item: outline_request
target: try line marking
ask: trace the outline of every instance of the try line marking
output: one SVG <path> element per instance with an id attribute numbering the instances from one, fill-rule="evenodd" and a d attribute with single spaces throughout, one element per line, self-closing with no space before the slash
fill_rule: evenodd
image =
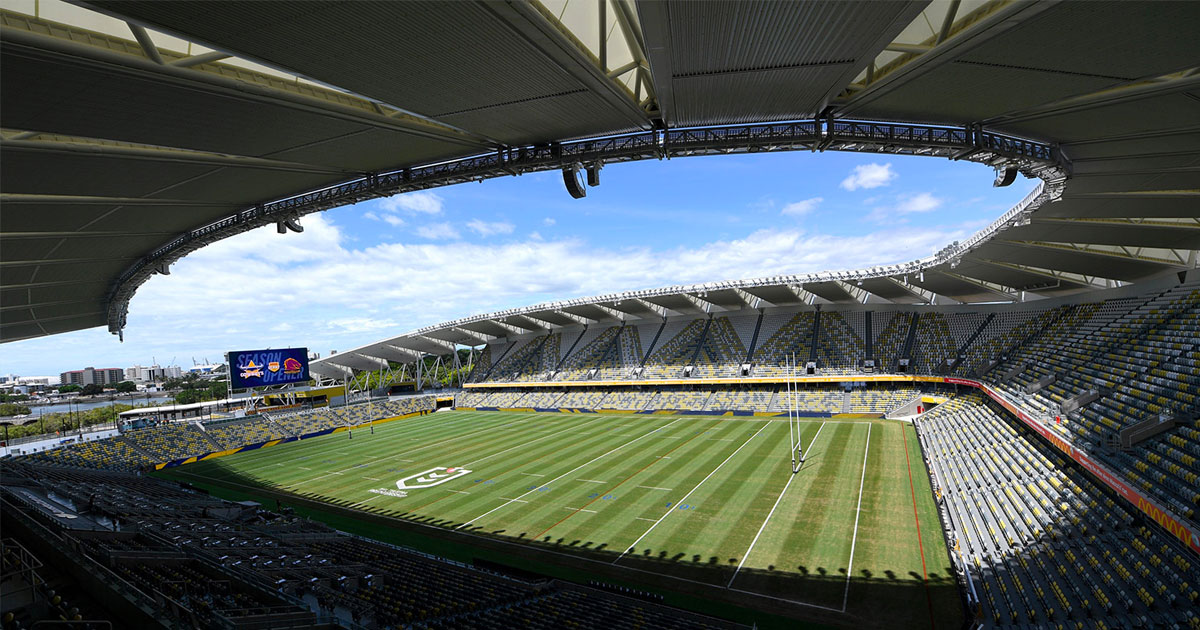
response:
<path id="1" fill-rule="evenodd" d="M 792 474 L 788 480 L 776 501 L 751 543 L 738 565 L 726 588 L 730 588 L 738 575 L 743 565 L 750 555 L 754 547 L 769 521 L 775 510 L 778 506 L 790 485 L 792 481 L 796 478 L 796 474 Z M 809 446 L 811 455 L 812 444 L 814 444 L 826 423 L 823 421 Z"/>
<path id="2" fill-rule="evenodd" d="M 682 498 L 677 501 L 656 521 L 640 536 L 632 543 L 613 561 L 614 564 L 620 560 L 632 550 L 634 550 L 639 542 L 643 539 L 669 515 L 676 509 L 675 505 L 683 502 L 714 474 L 719 470 L 735 455 L 747 444 L 766 428 L 771 423 L 764 423 L 762 427 L 745 441 L 722 462 L 686 494 Z M 657 488 L 649 487 L 652 489 L 665 490 L 670 490 L 665 488 Z"/>
<path id="3" fill-rule="evenodd" d="M 868 425 L 868 434 L 866 440 L 866 448 L 864 454 L 862 472 L 860 476 L 860 489 L 856 511 L 856 515 L 849 562 L 848 565 L 846 582 L 843 599 L 842 612 L 845 612 L 847 606 L 848 594 L 852 572 L 853 560 L 857 534 L 857 530 L 861 508 L 861 503 L 865 479 L 865 473 L 869 451 L 869 446 L 871 430 L 872 425 Z"/>

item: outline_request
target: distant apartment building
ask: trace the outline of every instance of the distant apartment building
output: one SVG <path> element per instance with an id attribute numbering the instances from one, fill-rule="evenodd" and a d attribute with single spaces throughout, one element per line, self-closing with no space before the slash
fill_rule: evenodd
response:
<path id="1" fill-rule="evenodd" d="M 94 384 L 99 385 L 114 385 L 125 380 L 125 370 L 118 368 L 106 368 L 98 369 L 90 367 L 80 370 L 68 371 L 60 374 L 60 385 L 66 385 L 71 384 L 83 386 Z"/>
<path id="2" fill-rule="evenodd" d="M 182 375 L 182 369 L 178 366 L 171 366 L 163 367 L 156 365 L 148 367 L 137 365 L 125 369 L 125 380 L 140 382 L 150 382 L 161 381 L 173 378 L 180 378 Z"/>

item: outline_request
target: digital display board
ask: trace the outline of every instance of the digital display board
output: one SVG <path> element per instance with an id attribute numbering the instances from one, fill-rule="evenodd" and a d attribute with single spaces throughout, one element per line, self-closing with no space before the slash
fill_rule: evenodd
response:
<path id="1" fill-rule="evenodd" d="M 237 351 L 227 353 L 232 389 L 242 389 L 302 382 L 309 380 L 308 348 L 286 348 L 284 349 Z"/>

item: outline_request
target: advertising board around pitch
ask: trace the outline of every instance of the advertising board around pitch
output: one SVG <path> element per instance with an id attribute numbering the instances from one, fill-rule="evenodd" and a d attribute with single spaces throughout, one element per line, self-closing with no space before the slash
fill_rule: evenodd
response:
<path id="1" fill-rule="evenodd" d="M 283 349 L 239 351 L 228 352 L 229 369 L 232 389 L 242 389 L 302 382 L 309 380 L 309 365 L 307 348 L 287 348 Z"/>

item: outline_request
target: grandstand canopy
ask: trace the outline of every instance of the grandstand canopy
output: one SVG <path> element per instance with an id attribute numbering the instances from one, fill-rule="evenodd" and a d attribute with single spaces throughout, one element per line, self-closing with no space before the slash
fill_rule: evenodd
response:
<path id="1" fill-rule="evenodd" d="M 535 2 L 200 2 L 7 0 L 0 5 L 0 204 L 0 340 L 10 341 L 103 325 L 120 333 L 133 292 L 150 276 L 197 248 L 249 229 L 368 198 L 488 177 L 595 162 L 748 150 L 851 150 L 938 156 L 1015 169 L 1044 180 L 1034 194 L 968 242 L 950 245 L 936 256 L 893 267 L 670 288 L 567 302 L 472 318 L 415 333 L 346 359 L 357 369 L 520 331 L 629 314 L 821 301 L 923 303 L 1017 301 L 1122 285 L 1167 271 L 1195 268 L 1200 233 L 1200 2 L 1149 2 L 684 2 L 565 0 Z M 803 120 L 804 125 L 676 134 L 682 130 Z M 847 121 L 890 121 L 916 125 L 840 125 Z M 624 134 L 621 142 L 577 142 Z"/>

